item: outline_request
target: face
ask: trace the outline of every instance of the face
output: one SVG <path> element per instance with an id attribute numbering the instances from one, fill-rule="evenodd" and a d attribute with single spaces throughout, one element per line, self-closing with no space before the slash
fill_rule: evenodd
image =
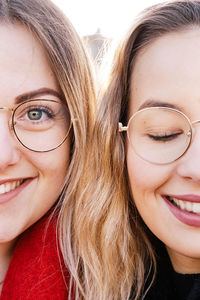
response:
<path id="1" fill-rule="evenodd" d="M 27 149 L 21 145 L 14 135 L 8 124 L 9 114 L 7 110 L 0 110 L 0 143 L 1 147 L 0 156 L 0 245 L 8 245 L 14 241 L 18 235 L 42 217 L 53 205 L 57 200 L 62 188 L 66 174 L 69 157 L 69 142 L 68 138 L 58 149 L 44 153 L 38 153 Z M 48 99 L 60 101 L 57 96 L 59 90 L 53 74 L 50 68 L 43 49 L 39 43 L 31 33 L 24 27 L 20 25 L 4 25 L 0 24 L 0 93 L 1 97 L 0 104 L 1 107 L 14 107 L 17 102 L 33 99 Z"/>
<path id="2" fill-rule="evenodd" d="M 176 161 L 164 164 L 157 164 L 148 162 L 138 156 L 127 141 L 127 164 L 130 183 L 135 204 L 140 214 L 144 221 L 150 229 L 166 246 L 172 262 L 176 270 L 183 273 L 200 272 L 200 213 L 193 212 L 193 208 L 200 201 L 200 127 L 197 122 L 194 126 L 194 134 L 190 147 L 184 155 Z M 162 37 L 157 39 L 139 53 L 132 72 L 129 117 L 140 109 L 146 105 L 151 106 L 154 100 L 161 106 L 165 104 L 176 108 L 185 114 L 192 121 L 200 120 L 200 57 L 199 53 L 200 45 L 200 33 L 199 29 L 194 29 L 177 33 L 167 34 Z M 179 202 L 178 208 L 171 200 L 179 201 L 182 200 L 184 204 L 181 209 Z"/>

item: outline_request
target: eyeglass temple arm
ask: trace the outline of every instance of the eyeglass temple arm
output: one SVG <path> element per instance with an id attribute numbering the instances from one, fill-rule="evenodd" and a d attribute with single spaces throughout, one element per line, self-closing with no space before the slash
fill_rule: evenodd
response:
<path id="1" fill-rule="evenodd" d="M 13 110 L 13 108 L 5 107 L 0 107 L 0 110 L 4 110 L 4 109 L 12 112 Z"/>
<path id="2" fill-rule="evenodd" d="M 127 131 L 128 130 L 128 126 L 123 126 L 123 125 L 120 121 L 118 124 L 118 128 L 119 132 Z"/>

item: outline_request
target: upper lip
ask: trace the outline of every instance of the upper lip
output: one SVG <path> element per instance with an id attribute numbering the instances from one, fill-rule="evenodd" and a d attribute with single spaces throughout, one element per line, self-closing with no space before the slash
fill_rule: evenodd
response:
<path id="1" fill-rule="evenodd" d="M 164 196 L 168 197 L 167 196 L 172 198 L 176 198 L 177 200 L 181 200 L 186 201 L 199 203 L 200 201 L 200 196 L 198 195 L 191 194 L 179 195 L 169 194 Z"/>

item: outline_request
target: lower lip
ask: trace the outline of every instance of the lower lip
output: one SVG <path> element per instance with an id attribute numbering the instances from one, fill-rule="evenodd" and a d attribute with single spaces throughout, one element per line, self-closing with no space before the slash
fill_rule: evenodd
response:
<path id="1" fill-rule="evenodd" d="M 178 220 L 187 225 L 193 226 L 196 227 L 200 227 L 200 215 L 199 215 L 182 210 L 177 207 L 170 202 L 167 198 L 163 196 L 163 198 L 168 207 L 172 213 Z"/>
<path id="2" fill-rule="evenodd" d="M 2 194 L 0 194 L 0 205 L 5 203 L 8 202 L 14 198 L 33 180 L 33 178 L 29 178 L 31 179 L 26 179 L 22 184 L 13 190 L 12 190 L 9 192 Z"/>

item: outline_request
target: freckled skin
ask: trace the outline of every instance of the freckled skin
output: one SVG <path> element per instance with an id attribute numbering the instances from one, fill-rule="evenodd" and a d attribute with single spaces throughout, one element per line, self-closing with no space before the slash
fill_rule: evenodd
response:
<path id="1" fill-rule="evenodd" d="M 174 162 L 162 165 L 153 164 L 145 161 L 138 156 L 131 147 L 129 143 L 127 145 L 127 161 L 128 171 L 133 197 L 138 210 L 144 221 L 154 234 L 166 245 L 174 267 L 177 271 L 190 273 L 195 272 L 200 272 L 200 228 L 187 225 L 178 220 L 171 212 L 164 201 L 161 195 L 173 194 L 178 195 L 191 194 L 200 195 L 200 126 L 195 124 L 195 134 L 191 146 L 184 156 L 178 160 Z M 149 99 L 159 99 L 160 102 L 168 102 L 174 105 L 181 107 L 182 112 L 186 114 L 192 121 L 200 119 L 200 57 L 199 53 L 200 45 L 200 29 L 192 29 L 182 32 L 167 34 L 162 37 L 157 39 L 140 52 L 136 60 L 132 74 L 129 117 L 138 110 L 141 105 Z"/>

